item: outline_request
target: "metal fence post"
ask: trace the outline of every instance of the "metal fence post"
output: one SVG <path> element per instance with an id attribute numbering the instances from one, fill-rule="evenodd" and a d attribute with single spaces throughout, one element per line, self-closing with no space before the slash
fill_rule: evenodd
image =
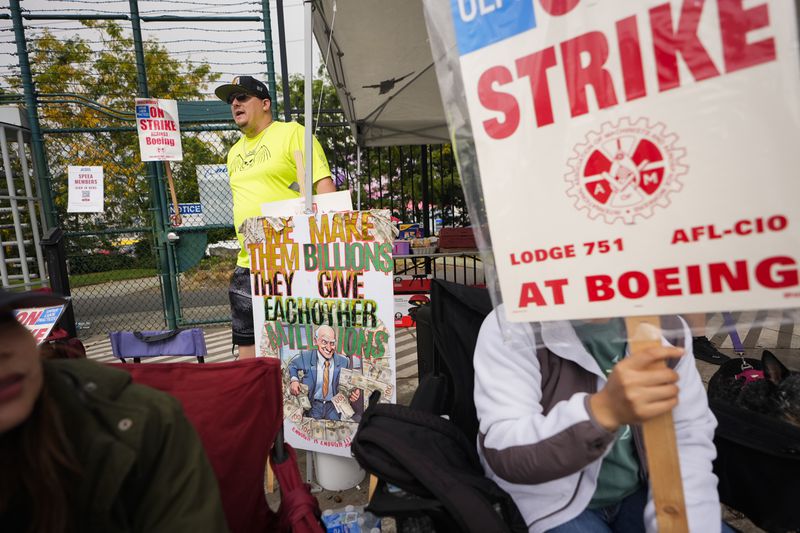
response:
<path id="1" fill-rule="evenodd" d="M 282 85 L 283 93 L 283 105 L 284 119 L 287 123 L 291 121 L 291 100 L 287 60 L 283 0 L 276 0 L 276 5 L 278 17 L 279 49 L 281 64 Z"/>
<path id="2" fill-rule="evenodd" d="M 148 162 L 147 166 L 154 214 L 154 228 L 159 260 L 159 275 L 161 279 L 164 313 L 168 328 L 175 328 L 177 323 L 176 302 L 177 288 L 175 284 L 173 253 L 172 246 L 168 243 L 167 232 L 169 228 L 164 199 L 166 193 L 164 187 L 159 165 L 155 162 Z M 137 71 L 137 85 L 139 96 L 143 98 L 149 97 L 141 29 L 141 23 L 137 0 L 129 0 Z"/>
<path id="3" fill-rule="evenodd" d="M 46 229 L 57 225 L 56 213 L 52 196 L 52 188 L 50 182 L 50 175 L 45 155 L 44 146 L 38 115 L 38 107 L 37 97 L 30 66 L 20 4 L 20 0 L 10 0 L 10 8 L 14 31 L 25 103 L 31 135 L 31 145 L 34 165 L 45 218 Z"/>
<path id="4" fill-rule="evenodd" d="M 262 0 L 262 16 L 265 38 L 265 48 L 267 67 L 267 73 L 270 95 L 274 100 L 276 97 L 276 84 L 274 62 L 272 42 L 271 19 L 269 4 L 269 0 Z M 277 111 L 274 103 L 271 107 L 273 119 L 277 118 Z"/>

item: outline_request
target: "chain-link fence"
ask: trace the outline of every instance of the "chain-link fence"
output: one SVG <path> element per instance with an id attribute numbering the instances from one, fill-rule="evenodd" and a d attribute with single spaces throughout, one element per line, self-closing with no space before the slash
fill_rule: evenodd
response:
<path id="1" fill-rule="evenodd" d="M 164 276 L 155 241 L 154 229 L 157 213 L 151 198 L 153 177 L 148 166 L 139 161 L 137 132 L 121 130 L 82 132 L 49 132 L 47 137 L 48 161 L 53 183 L 54 203 L 67 239 L 66 246 L 73 300 L 79 329 L 83 334 L 121 329 L 157 329 L 165 327 L 164 308 L 166 298 L 172 298 L 180 323 L 228 320 L 225 275 L 232 271 L 234 261 L 230 252 L 219 257 L 209 257 L 209 244 L 234 239 L 231 216 L 230 197 L 224 166 L 226 151 L 237 137 L 227 126 L 194 125 L 182 134 L 184 160 L 171 166 L 183 221 L 182 225 L 169 228 L 176 238 L 170 240 L 167 259 L 169 268 Z M 74 161 L 96 161 L 104 170 L 105 205 L 103 214 L 68 213 L 66 209 L 67 166 Z"/>
<path id="2" fill-rule="evenodd" d="M 65 244 L 73 301 L 78 329 L 85 334 L 125 328 L 127 324 L 135 324 L 142 329 L 163 327 L 163 301 L 153 234 L 154 217 L 147 166 L 138 158 L 138 139 L 135 131 L 96 131 L 47 133 L 46 138 L 47 154 L 52 186 L 51 190 L 57 219 L 65 234 Z M 104 199 L 103 213 L 70 213 L 67 209 L 68 166 L 77 164 L 103 167 Z"/>

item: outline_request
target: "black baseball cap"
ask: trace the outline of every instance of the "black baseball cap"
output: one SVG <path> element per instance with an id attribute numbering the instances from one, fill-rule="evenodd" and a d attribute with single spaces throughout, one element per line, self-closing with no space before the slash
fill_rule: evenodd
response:
<path id="1" fill-rule="evenodd" d="M 244 93 L 252 95 L 260 99 L 267 99 L 272 100 L 266 85 L 262 82 L 250 76 L 236 76 L 231 83 L 222 85 L 215 89 L 216 96 L 226 103 L 230 103 L 229 99 L 233 94 Z"/>
<path id="2" fill-rule="evenodd" d="M 63 297 L 50 293 L 34 291 L 20 292 L 13 292 L 0 288 L 0 314 L 11 313 L 13 310 L 32 307 L 44 307 L 62 305 L 67 301 Z"/>

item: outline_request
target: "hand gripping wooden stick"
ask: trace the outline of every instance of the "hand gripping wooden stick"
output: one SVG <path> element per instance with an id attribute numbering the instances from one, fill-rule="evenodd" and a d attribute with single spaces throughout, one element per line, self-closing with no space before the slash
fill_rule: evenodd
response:
<path id="1" fill-rule="evenodd" d="M 658 532 L 663 533 L 688 533 L 688 528 L 676 438 L 672 414 L 668 412 L 643 423 L 643 430 L 649 475 L 649 479 L 655 504 Z M 625 321 L 628 334 L 630 352 L 635 353 L 648 348 L 661 345 L 661 330 L 659 316 L 643 316 L 641 317 L 626 317 Z M 659 361 L 651 367 L 657 368 L 667 363 Z"/>

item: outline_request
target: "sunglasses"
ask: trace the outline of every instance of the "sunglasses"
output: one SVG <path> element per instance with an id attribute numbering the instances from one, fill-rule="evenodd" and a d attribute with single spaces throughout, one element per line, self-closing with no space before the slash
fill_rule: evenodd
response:
<path id="1" fill-rule="evenodd" d="M 249 94 L 243 93 L 228 96 L 227 103 L 231 104 L 235 101 L 240 103 L 244 103 L 254 96 Z"/>

